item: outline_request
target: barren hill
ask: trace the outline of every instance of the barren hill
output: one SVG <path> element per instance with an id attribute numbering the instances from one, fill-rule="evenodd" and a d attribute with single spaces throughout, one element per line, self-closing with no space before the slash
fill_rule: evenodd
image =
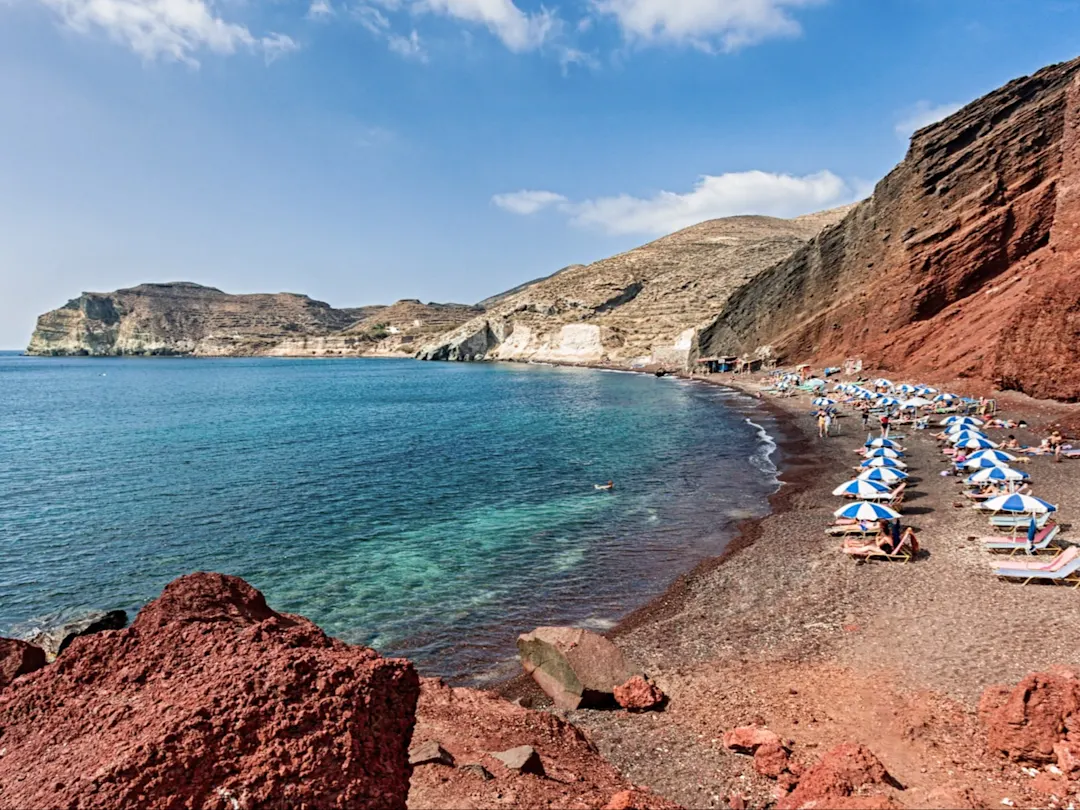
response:
<path id="1" fill-rule="evenodd" d="M 572 266 L 498 299 L 485 313 L 423 347 L 417 355 L 423 359 L 442 360 L 503 359 L 582 363 L 606 361 L 628 363 L 686 363 L 694 344 L 695 328 L 718 313 L 729 296 L 752 278 L 794 252 L 827 225 L 841 220 L 846 208 L 789 220 L 760 216 L 739 216 L 704 222 L 615 257 L 586 266 Z"/>
<path id="2" fill-rule="evenodd" d="M 402 301 L 394 305 L 338 310 L 306 296 L 291 293 L 231 295 L 220 290 L 186 282 L 146 284 L 109 293 L 87 293 L 40 317 L 27 352 L 40 355 L 82 355 L 309 356 L 387 354 L 410 350 L 412 340 L 452 328 L 479 312 L 475 307 Z"/>
<path id="3" fill-rule="evenodd" d="M 743 353 L 769 344 L 780 357 L 833 362 L 854 354 L 883 369 L 943 377 L 965 376 L 989 381 L 1039 397 L 1080 400 L 1080 276 L 1080 59 L 1014 81 L 914 135 L 907 156 L 839 226 L 825 232 L 735 293 L 700 337 L 701 353 Z"/>

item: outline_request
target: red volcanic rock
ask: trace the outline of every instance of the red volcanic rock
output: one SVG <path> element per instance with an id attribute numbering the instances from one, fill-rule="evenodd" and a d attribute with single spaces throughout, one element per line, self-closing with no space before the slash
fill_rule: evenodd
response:
<path id="1" fill-rule="evenodd" d="M 664 702 L 666 696 L 659 688 L 639 675 L 635 675 L 623 684 L 614 688 L 614 696 L 620 706 L 630 711 L 644 711 L 660 707 Z"/>
<path id="2" fill-rule="evenodd" d="M 1071 792 L 1070 783 L 1067 777 L 1061 774 L 1056 774 L 1048 772 L 1041 772 L 1031 781 L 1031 787 L 1034 791 L 1049 796 L 1065 797 Z"/>
<path id="3" fill-rule="evenodd" d="M 44 650 L 27 642 L 15 639 L 0 638 L 0 691 L 17 677 L 40 669 L 46 665 L 46 656 Z"/>
<path id="4" fill-rule="evenodd" d="M 991 749 L 999 751 L 1016 762 L 1049 763 L 1055 760 L 1055 745 L 1064 739 L 1068 732 L 1080 733 L 1080 682 L 1074 673 L 1063 670 L 1058 672 L 1035 673 L 1028 676 L 1010 691 L 1004 687 L 989 687 L 980 699 L 979 714 L 988 734 L 988 743 Z"/>
<path id="5" fill-rule="evenodd" d="M 770 730 L 757 726 L 743 726 L 724 732 L 723 739 L 724 746 L 739 753 L 754 754 L 761 746 L 782 744 L 780 737 Z"/>
<path id="6" fill-rule="evenodd" d="M 889 808 L 898 806 L 892 798 L 884 794 L 868 795 L 855 795 L 867 788 L 898 785 L 874 754 L 863 746 L 855 744 L 843 744 L 827 752 L 817 764 L 807 770 L 801 777 L 795 790 L 778 803 L 777 810 L 798 810 L 802 808 L 865 808 Z"/>
<path id="7" fill-rule="evenodd" d="M 1053 745 L 1053 751 L 1056 759 L 1057 765 L 1063 773 L 1071 778 L 1075 778 L 1080 776 L 1080 742 L 1063 741 Z"/>
<path id="8" fill-rule="evenodd" d="M 676 806 L 642 788 L 636 788 L 618 792 L 603 806 L 602 810 L 670 810 Z"/>
<path id="9" fill-rule="evenodd" d="M 625 683 L 637 672 L 625 659 L 621 651 L 609 640 L 595 633 L 578 628 L 560 627 L 540 627 L 529 633 L 520 635 L 517 644 L 523 668 L 552 699 L 558 708 L 572 710 L 580 707 L 610 705 L 615 687 Z"/>
<path id="10" fill-rule="evenodd" d="M 6 807 L 153 808 L 250 808 L 271 806 L 405 808 L 411 768 L 407 757 L 420 681 L 408 661 L 383 659 L 371 650 L 331 639 L 306 618 L 272 612 L 259 592 L 238 578 L 200 573 L 174 580 L 128 629 L 77 638 L 58 661 L 30 679 L 20 679 L 0 694 L 0 732 L 6 752 L 0 759 L 0 804 Z"/>
<path id="11" fill-rule="evenodd" d="M 788 769 L 789 761 L 789 755 L 786 749 L 779 743 L 772 743 L 758 747 L 754 754 L 754 770 L 759 774 L 770 778 L 777 779 Z"/>

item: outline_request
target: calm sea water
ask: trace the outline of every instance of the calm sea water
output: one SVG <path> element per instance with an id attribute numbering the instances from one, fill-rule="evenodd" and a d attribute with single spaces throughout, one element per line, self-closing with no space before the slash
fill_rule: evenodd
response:
<path id="1" fill-rule="evenodd" d="M 574 623 L 603 628 L 651 598 L 696 562 L 721 551 L 738 520 L 766 512 L 766 496 L 776 489 L 771 446 L 747 399 L 718 388 L 649 376 L 536 366 L 426 363 L 388 360 L 162 359 L 39 359 L 0 354 L 0 634 L 18 633 L 84 607 L 137 609 L 174 577 L 199 569 L 239 575 L 263 591 L 274 608 L 304 614 L 344 640 L 411 657 L 427 673 L 474 681 L 508 672 L 516 634 L 540 624 Z M 593 484 L 614 479 L 615 493 L 597 492 Z"/>

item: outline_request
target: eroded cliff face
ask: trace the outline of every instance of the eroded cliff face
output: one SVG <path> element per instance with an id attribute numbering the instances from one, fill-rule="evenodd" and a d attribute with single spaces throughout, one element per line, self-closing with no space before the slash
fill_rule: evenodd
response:
<path id="1" fill-rule="evenodd" d="M 1080 398 L 1080 279 L 1075 271 L 1080 245 L 1080 84 L 1080 59 L 1016 80 L 914 136 L 906 159 L 838 227 L 826 230 L 787 259 L 752 280 L 729 299 L 699 339 L 702 353 L 741 354 L 769 346 L 781 359 L 833 362 L 855 355 L 884 370 L 942 378 L 962 376 L 984 379 L 1037 396 L 1073 400 Z"/>
<path id="2" fill-rule="evenodd" d="M 60 309 L 41 315 L 27 351 L 39 355 L 70 355 L 319 356 L 412 354 L 414 341 L 456 326 L 482 310 L 462 305 L 422 304 L 418 301 L 401 301 L 394 305 L 339 310 L 305 296 L 287 293 L 236 295 L 190 283 L 179 282 L 164 284 L 147 284 L 110 293 L 85 293 Z"/>
<path id="3" fill-rule="evenodd" d="M 432 360 L 518 360 L 584 364 L 601 363 L 685 365 L 695 350 L 697 328 L 716 314 L 731 294 L 756 275 L 796 251 L 824 227 L 839 221 L 847 208 L 789 220 L 758 216 L 731 217 L 702 223 L 629 252 L 586 266 L 573 266 L 495 300 L 485 313 L 420 348 L 417 357 Z"/>

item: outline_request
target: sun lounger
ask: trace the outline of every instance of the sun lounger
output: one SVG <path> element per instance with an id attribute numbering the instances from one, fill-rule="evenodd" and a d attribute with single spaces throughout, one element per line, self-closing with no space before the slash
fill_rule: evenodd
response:
<path id="1" fill-rule="evenodd" d="M 851 524 L 835 524 L 826 528 L 826 533 L 832 536 L 865 535 L 876 535 L 879 531 L 879 526 L 875 523 L 866 526 L 856 523 Z"/>
<path id="2" fill-rule="evenodd" d="M 908 541 L 902 540 L 901 544 L 891 552 L 887 552 L 873 542 L 862 545 L 850 545 L 846 543 L 841 550 L 852 558 L 865 560 L 878 559 L 890 561 L 910 562 L 914 557 L 914 550 Z"/>
<path id="3" fill-rule="evenodd" d="M 1053 523 L 1047 525 L 1036 534 L 1032 545 L 1029 547 L 1026 535 L 1018 535 L 1012 538 L 1002 537 L 987 537 L 981 538 L 984 548 L 993 552 L 1009 552 L 1013 554 L 1021 552 L 1027 552 L 1037 554 L 1049 550 L 1057 551 L 1056 547 L 1050 546 L 1060 533 L 1060 527 Z"/>
<path id="4" fill-rule="evenodd" d="M 1008 570 L 1027 571 L 1055 572 L 1061 569 L 1078 556 L 1078 547 L 1072 546 L 1063 550 L 1059 550 L 1055 557 L 1051 558 L 1044 557 L 1025 560 L 1012 560 L 1005 566 Z M 991 567 L 996 569 L 1003 566 L 991 562 Z"/>
<path id="5" fill-rule="evenodd" d="M 994 571 L 997 576 L 1004 579 L 1019 579 L 1025 585 L 1035 581 L 1069 584 L 1080 589 L 1080 556 L 1074 554 L 1068 562 L 1053 570 L 1034 570 L 1019 568 L 999 568 Z M 1067 551 L 1073 551 L 1077 547 L 1072 547 Z"/>
<path id="6" fill-rule="evenodd" d="M 1026 530 L 1032 518 L 1030 515 L 1015 515 L 995 514 L 990 519 L 990 524 L 995 527 L 1000 528 L 1021 528 Z M 1048 522 L 1050 517 L 1049 513 L 1044 513 L 1035 518 L 1037 530 L 1043 528 Z"/>

